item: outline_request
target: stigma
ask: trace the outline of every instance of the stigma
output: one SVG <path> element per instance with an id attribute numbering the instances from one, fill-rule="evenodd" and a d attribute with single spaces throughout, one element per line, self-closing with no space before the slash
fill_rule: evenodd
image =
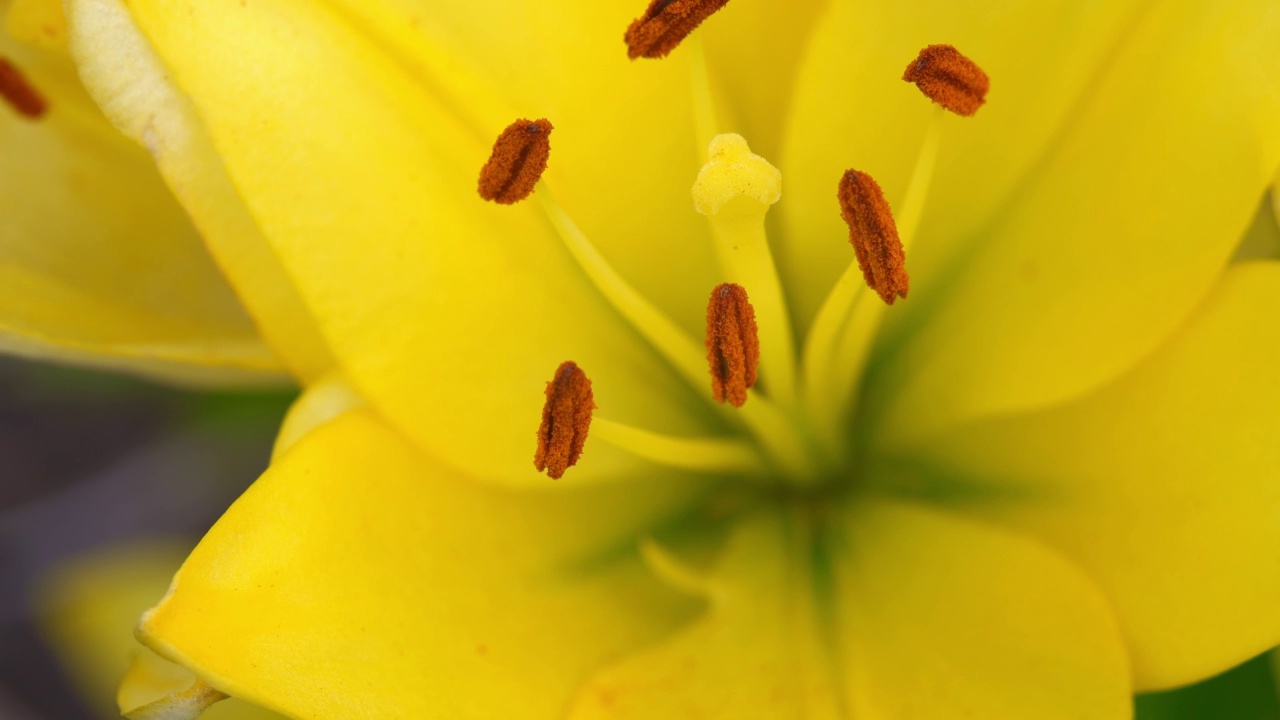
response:
<path id="1" fill-rule="evenodd" d="M 47 103 L 40 93 L 34 88 L 20 71 L 5 58 L 0 58 L 0 94 L 15 112 L 24 117 L 31 119 L 38 119 L 44 115 L 48 107 Z"/>
<path id="2" fill-rule="evenodd" d="M 501 204 L 513 204 L 522 200 L 532 193 L 537 183 L 546 169 L 550 152 L 549 136 L 554 126 L 544 118 L 537 120 L 518 119 L 504 129 L 495 142 L 488 160 L 481 170 L 478 183 L 478 193 L 483 199 Z"/>
<path id="3" fill-rule="evenodd" d="M 628 56 L 633 60 L 640 57 L 653 58 L 663 58 L 677 47 L 679 43 L 711 15 L 725 6 L 729 0 L 652 0 L 644 14 L 632 22 L 623 37 L 628 47 Z"/>
<path id="4" fill-rule="evenodd" d="M 755 313 L 745 290 L 739 285 L 725 282 L 712 290 L 707 309 L 705 342 L 714 398 L 719 403 L 728 402 L 735 407 L 740 407 L 746 402 L 748 389 L 757 381 L 760 350 Z"/>
<path id="5" fill-rule="evenodd" d="M 576 464 L 583 452 L 595 407 L 591 382 L 584 372 L 573 361 L 565 361 L 558 367 L 553 378 L 546 386 L 545 398 L 534 461 L 535 468 L 553 479 L 560 479 L 568 468 Z"/>
<path id="6" fill-rule="evenodd" d="M 905 270 L 905 253 L 889 206 L 878 183 L 866 173 L 850 169 L 844 173 L 839 183 L 838 196 L 842 216 L 850 230 L 850 242 L 853 246 L 859 266 L 868 285 L 888 304 L 893 304 L 897 297 L 906 298 L 909 287 L 909 278 Z"/>
<path id="7" fill-rule="evenodd" d="M 902 80 L 916 84 L 929 99 L 958 115 L 971 116 L 984 104 L 989 87 L 989 78 L 979 66 L 950 45 L 930 45 L 921 50 L 918 56 L 906 67 Z"/>

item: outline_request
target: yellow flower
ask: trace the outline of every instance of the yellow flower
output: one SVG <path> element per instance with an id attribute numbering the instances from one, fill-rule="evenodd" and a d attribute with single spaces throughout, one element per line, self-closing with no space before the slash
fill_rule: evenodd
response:
<path id="1" fill-rule="evenodd" d="M 952 2 L 731 3 L 665 59 L 629 61 L 618 35 L 642 9 L 635 0 L 455 3 L 399 0 L 68 0 L 72 50 L 86 84 L 117 127 L 147 146 L 216 255 L 241 258 L 226 269 L 268 341 L 309 386 L 284 427 L 273 467 L 213 528 L 139 627 L 142 640 L 219 690 L 300 718 L 620 718 L 1124 718 L 1133 692 L 1175 686 L 1215 673 L 1280 642 L 1279 344 L 1268 330 L 1280 301 L 1280 267 L 1272 261 L 1227 265 L 1280 161 L 1280 17 L 1261 2 L 998 2 L 960 9 Z M 848 167 L 869 173 L 898 207 L 911 294 L 889 308 L 859 285 L 834 189 Z M 746 287 L 759 322 L 760 385 L 738 409 L 716 403 L 699 343 L 710 290 L 726 280 Z M 474 181 L 496 135 L 515 118 L 548 118 L 555 126 L 549 170 L 533 197 L 511 208 L 481 201 Z M 990 101 L 971 119 L 938 116 L 899 75 L 920 48 L 939 41 L 963 47 L 993 78 Z M 530 464 L 547 381 L 568 361 L 546 394 L 573 414 L 598 403 L 582 458 L 556 482 Z M 717 378 L 741 391 L 736 358 Z"/>
<path id="2" fill-rule="evenodd" d="M 0 351 L 128 371 L 179 382 L 207 384 L 279 382 L 285 378 L 278 361 L 259 338 L 253 325 L 181 208 L 170 195 L 146 152 L 116 132 L 82 88 L 66 49 L 66 25 L 58 4 L 39 0 L 0 0 L 0 155 L 4 164 L 0 179 L 0 331 Z"/>

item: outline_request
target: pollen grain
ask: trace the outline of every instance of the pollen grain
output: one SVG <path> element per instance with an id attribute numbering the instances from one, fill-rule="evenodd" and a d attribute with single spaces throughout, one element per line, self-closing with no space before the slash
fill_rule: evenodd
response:
<path id="1" fill-rule="evenodd" d="M 644 14 L 632 22 L 624 36 L 628 49 L 628 56 L 633 60 L 640 57 L 653 58 L 665 57 L 708 17 L 725 6 L 729 0 L 652 0 Z"/>
<path id="2" fill-rule="evenodd" d="M 552 479 L 560 479 L 567 469 L 577 463 L 583 451 L 595 407 L 591 382 L 584 372 L 572 361 L 565 361 L 558 367 L 553 378 L 546 386 L 546 398 L 543 409 L 534 464 L 539 472 L 545 471 Z"/>
<path id="3" fill-rule="evenodd" d="M 0 57 L 0 96 L 19 114 L 30 119 L 37 119 L 44 115 L 48 107 L 47 102 L 18 69 L 5 58 Z"/>
<path id="4" fill-rule="evenodd" d="M 706 319 L 706 338 L 705 342 L 714 398 L 721 403 L 727 401 L 735 407 L 740 407 L 746 402 L 748 389 L 754 385 L 757 379 L 760 354 L 758 332 L 754 309 L 749 301 L 746 291 L 739 284 L 725 283 L 714 288 L 710 296 Z"/>
<path id="5" fill-rule="evenodd" d="M 878 183 L 866 173 L 851 169 L 845 172 L 839 184 L 838 197 L 842 216 L 850 230 L 850 242 L 853 246 L 859 266 L 868 285 L 888 304 L 893 304 L 897 296 L 906 299 L 909 287 L 909 278 L 905 270 L 905 253 L 889 206 Z"/>
<path id="6" fill-rule="evenodd" d="M 546 168 L 550 152 L 549 136 L 554 126 L 545 118 L 536 120 L 519 119 L 504 129 L 495 142 L 490 157 L 481 170 L 478 183 L 478 192 L 483 199 L 503 204 L 513 204 L 522 200 L 531 194 Z"/>
<path id="7" fill-rule="evenodd" d="M 906 67 L 902 80 L 916 84 L 928 98 L 958 115 L 971 116 L 984 104 L 989 87 L 989 78 L 979 66 L 950 45 L 930 45 L 921 50 L 918 56 Z"/>

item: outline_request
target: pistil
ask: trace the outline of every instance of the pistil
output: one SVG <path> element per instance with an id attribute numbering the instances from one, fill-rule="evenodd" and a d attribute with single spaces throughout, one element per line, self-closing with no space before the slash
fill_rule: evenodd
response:
<path id="1" fill-rule="evenodd" d="M 784 407 L 794 407 L 796 397 L 795 354 L 792 330 L 784 296 L 765 230 L 765 216 L 770 206 L 781 198 L 781 173 L 763 158 L 750 152 L 745 139 L 735 133 L 715 136 L 710 145 L 708 161 L 700 171 L 692 191 L 696 210 L 709 218 L 719 263 L 728 280 L 750 290 L 758 321 L 761 352 L 761 372 L 770 397 Z"/>

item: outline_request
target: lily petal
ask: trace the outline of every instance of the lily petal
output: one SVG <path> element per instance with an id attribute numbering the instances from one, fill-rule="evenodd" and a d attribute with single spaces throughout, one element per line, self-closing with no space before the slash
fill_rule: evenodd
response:
<path id="1" fill-rule="evenodd" d="M 920 436 L 965 419 L 1023 411 L 1069 400 L 1114 379 L 1165 340 L 1208 293 L 1248 227 L 1280 161 L 1280 15 L 1266 2 L 1222 2 L 1158 3 L 1145 12 L 1047 157 L 965 263 L 958 265 L 953 288 L 938 295 L 929 322 L 912 335 L 904 349 L 881 356 L 885 371 L 871 383 L 892 406 L 885 430 L 889 437 Z"/>
<path id="2" fill-rule="evenodd" d="M 85 94 L 69 57 L 59 51 L 26 45 L 0 33 L 0 55 L 8 59 L 46 101 L 47 111 L 38 118 L 22 117 L 7 105 L 0 105 L 0 154 L 5 164 L 0 177 L 0 315 L 0 351 L 133 372 L 179 382 L 199 384 L 258 384 L 284 381 L 277 360 L 259 339 L 254 327 L 207 253 L 194 229 L 159 178 L 145 153 L 117 134 Z"/>
<path id="3" fill-rule="evenodd" d="M 668 640 L 621 660 L 593 676 L 581 690 L 569 717 L 573 720 L 700 718 L 707 720 L 760 717 L 782 720 L 842 718 L 838 688 L 823 642 L 816 603 L 811 541 L 798 515 L 778 510 L 762 512 L 739 522 L 709 579 L 709 608 L 699 620 Z"/>
<path id="4" fill-rule="evenodd" d="M 355 718 L 560 718 L 573 687 L 593 668 L 663 634 L 687 619 L 698 603 L 665 588 L 643 565 L 633 541 L 640 531 L 686 502 L 697 487 L 687 479 L 648 475 L 629 486 L 534 492 L 488 487 L 458 477 L 425 457 L 368 411 L 360 409 L 316 429 L 296 443 L 217 523 L 180 570 L 169 595 L 143 618 L 139 637 L 161 654 L 193 669 L 214 687 L 294 717 Z"/>
<path id="5" fill-rule="evenodd" d="M 1077 569 L 1033 541 L 925 508 L 878 500 L 839 512 L 815 538 L 815 518 L 805 512 L 771 511 L 740 521 L 710 581 L 710 606 L 705 615 L 676 636 L 601 671 L 584 687 L 570 716 L 575 720 L 697 718 L 855 718 L 1122 719 L 1130 716 L 1128 673 L 1122 640 L 1102 594 Z"/>
<path id="6" fill-rule="evenodd" d="M 1129 677 L 1123 643 L 1108 605 L 1096 587 L 1075 567 L 1029 539 L 919 506 L 872 500 L 854 508 L 834 525 L 831 554 L 836 629 L 845 654 L 849 716 L 857 718 L 981 718 L 1017 720 L 1022 718 L 1123 720 L 1132 716 Z"/>
<path id="7" fill-rule="evenodd" d="M 912 450 L 955 480 L 966 479 L 996 493 L 966 504 L 965 510 L 1037 535 L 1074 559 L 1104 589 L 1117 610 L 1134 659 L 1137 689 L 1160 689 L 1196 681 L 1255 655 L 1280 642 L 1280 561 L 1280 419 L 1274 399 L 1280 395 L 1280 347 L 1270 329 L 1280 308 L 1280 262 L 1255 262 L 1233 266 L 1218 289 L 1165 348 L 1118 381 L 1080 401 L 1049 411 L 989 421 L 932 440 Z"/>
<path id="8" fill-rule="evenodd" d="M 329 4 L 377 41 L 458 112 L 483 143 L 491 143 L 499 130 L 518 117 L 548 117 L 557 127 L 547 181 L 569 214 L 606 257 L 639 290 L 694 334 L 698 334 L 706 291 L 720 281 L 703 217 L 694 212 L 688 190 L 702 163 L 710 137 L 695 137 L 688 49 L 681 48 L 663 61 L 629 61 L 622 35 L 629 23 L 643 11 L 647 0 L 541 0 L 535 3 L 514 3 L 504 0 L 330 0 Z M 469 176 L 478 170 L 484 154 L 466 169 Z"/>
<path id="9" fill-rule="evenodd" d="M 713 87 L 722 90 L 718 97 L 729 104 L 721 111 L 724 116 L 719 131 L 737 133 L 749 139 L 753 152 L 767 158 L 782 158 L 784 133 L 799 71 L 818 21 L 830 0 L 793 0 L 784 6 L 766 2 L 735 3 L 716 15 L 698 30 L 704 38 L 708 70 Z"/>
<path id="10" fill-rule="evenodd" d="M 347 18 L 322 5 L 302 0 L 164 2 L 141 0 L 128 8 L 167 65 L 176 85 L 189 94 L 236 188 L 299 289 L 349 379 L 360 393 L 434 455 L 487 481 L 546 484 L 530 462 L 544 385 L 560 362 L 572 359 L 596 382 L 599 406 L 612 419 L 679 433 L 706 434 L 706 421 L 691 389 L 598 298 L 534 202 L 506 208 L 483 202 L 475 192 L 476 174 L 490 151 L 460 113 L 396 56 L 385 52 Z M 599 448 L 569 476 L 576 482 L 617 476 L 623 469 L 646 467 L 623 453 Z M 113 29 L 104 25 L 86 32 L 103 32 L 102 43 L 109 43 Z"/>
<path id="11" fill-rule="evenodd" d="M 301 381 L 310 381 L 331 369 L 334 363 L 315 322 L 232 185 L 191 102 L 172 83 L 167 69 L 147 42 L 133 27 L 123 6 L 113 0 L 73 0 L 66 5 L 70 21 L 70 43 L 82 81 L 116 127 L 152 153 L 161 173 L 199 228 L 209 248 L 275 352 Z"/>
<path id="12" fill-rule="evenodd" d="M 913 301 L 894 314 L 910 313 L 930 293 L 945 262 L 987 225 L 1012 192 L 1076 117 L 1081 99 L 1089 96 L 1098 73 L 1133 20 L 1143 0 L 1005 0 L 962 4 L 941 0 L 886 3 L 873 0 L 832 0 L 818 24 L 798 78 L 781 166 L 788 185 L 787 201 L 779 205 L 788 242 L 778 250 L 802 330 L 852 255 L 834 195 L 837 181 L 849 166 L 871 174 L 881 185 L 894 208 L 898 210 L 935 108 L 915 87 L 901 80 L 902 70 L 927 44 L 951 43 L 970 56 L 993 78 L 989 101 L 974 118 L 945 117 L 937 166 L 910 261 Z"/>

